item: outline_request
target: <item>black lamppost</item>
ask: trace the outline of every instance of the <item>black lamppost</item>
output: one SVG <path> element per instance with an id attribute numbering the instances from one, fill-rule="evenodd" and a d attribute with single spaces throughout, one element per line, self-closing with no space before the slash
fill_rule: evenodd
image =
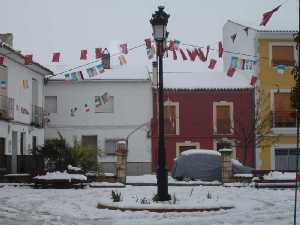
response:
<path id="1" fill-rule="evenodd" d="M 158 99 L 159 121 L 158 122 L 159 128 L 158 156 L 157 181 L 157 188 L 158 186 L 156 200 L 161 201 L 165 201 L 170 200 L 170 196 L 168 193 L 168 172 L 166 168 L 166 157 L 164 137 L 164 108 L 163 85 L 163 60 L 164 50 L 166 46 L 166 42 L 168 34 L 166 29 L 168 21 L 169 16 L 164 10 L 164 6 L 159 6 L 157 11 L 152 15 L 150 22 L 153 28 L 153 36 L 155 40 L 157 48 L 157 56 L 159 60 L 159 78 Z"/>

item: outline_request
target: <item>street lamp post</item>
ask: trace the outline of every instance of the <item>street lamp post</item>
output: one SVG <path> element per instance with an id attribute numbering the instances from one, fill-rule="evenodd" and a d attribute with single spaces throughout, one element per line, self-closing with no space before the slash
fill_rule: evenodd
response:
<path id="1" fill-rule="evenodd" d="M 157 56 L 159 60 L 159 79 L 158 98 L 159 122 L 159 132 L 158 153 L 158 157 L 157 180 L 157 187 L 158 187 L 157 191 L 156 200 L 161 201 L 165 201 L 170 200 L 170 196 L 168 193 L 168 172 L 166 168 L 166 157 L 164 137 L 164 114 L 163 79 L 163 57 L 165 45 L 167 39 L 168 33 L 166 29 L 168 21 L 169 16 L 164 10 L 164 6 L 159 6 L 157 11 L 152 15 L 150 22 L 153 28 L 153 36 L 155 40 L 157 48 Z"/>

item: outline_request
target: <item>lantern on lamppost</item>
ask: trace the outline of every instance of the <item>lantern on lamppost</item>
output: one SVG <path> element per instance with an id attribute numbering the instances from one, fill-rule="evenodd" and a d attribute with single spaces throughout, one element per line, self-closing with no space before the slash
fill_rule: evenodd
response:
<path id="1" fill-rule="evenodd" d="M 158 96 L 158 112 L 159 110 L 158 118 L 159 130 L 158 153 L 157 181 L 157 191 L 156 200 L 161 201 L 165 201 L 170 200 L 170 196 L 168 193 L 168 172 L 166 168 L 166 157 L 164 135 L 164 112 L 163 77 L 163 57 L 166 46 L 167 37 L 168 37 L 167 27 L 169 15 L 164 11 L 164 6 L 159 6 L 157 11 L 152 15 L 150 22 L 152 26 L 153 30 L 153 36 L 156 43 L 157 51 L 157 56 L 159 61 L 158 65 L 159 69 Z"/>

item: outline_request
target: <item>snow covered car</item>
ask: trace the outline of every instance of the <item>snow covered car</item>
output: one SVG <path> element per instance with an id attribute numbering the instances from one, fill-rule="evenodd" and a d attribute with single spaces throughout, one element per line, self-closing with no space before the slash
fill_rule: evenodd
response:
<path id="1" fill-rule="evenodd" d="M 180 156 L 174 160 L 172 171 L 172 177 L 177 180 L 190 179 L 192 180 L 197 179 L 204 181 L 210 181 L 221 180 L 221 154 L 218 152 L 213 150 L 197 149 L 193 149 L 182 152 Z M 233 174 L 247 174 L 252 172 L 252 168 L 244 166 L 237 160 L 232 159 Z"/>

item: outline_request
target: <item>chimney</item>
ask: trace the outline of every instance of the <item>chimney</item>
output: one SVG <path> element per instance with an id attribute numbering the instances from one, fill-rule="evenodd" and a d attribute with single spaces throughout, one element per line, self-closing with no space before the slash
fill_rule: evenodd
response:
<path id="1" fill-rule="evenodd" d="M 0 34 L 0 41 L 3 42 L 11 47 L 13 47 L 13 34 L 11 33 L 2 33 L 4 34 Z"/>
<path id="2" fill-rule="evenodd" d="M 152 64 L 152 85 L 153 87 L 157 87 L 158 85 L 158 63 L 155 61 L 153 61 Z"/>
<path id="3" fill-rule="evenodd" d="M 102 64 L 104 69 L 110 69 L 110 54 L 107 48 L 106 47 L 103 51 L 102 60 Z"/>

